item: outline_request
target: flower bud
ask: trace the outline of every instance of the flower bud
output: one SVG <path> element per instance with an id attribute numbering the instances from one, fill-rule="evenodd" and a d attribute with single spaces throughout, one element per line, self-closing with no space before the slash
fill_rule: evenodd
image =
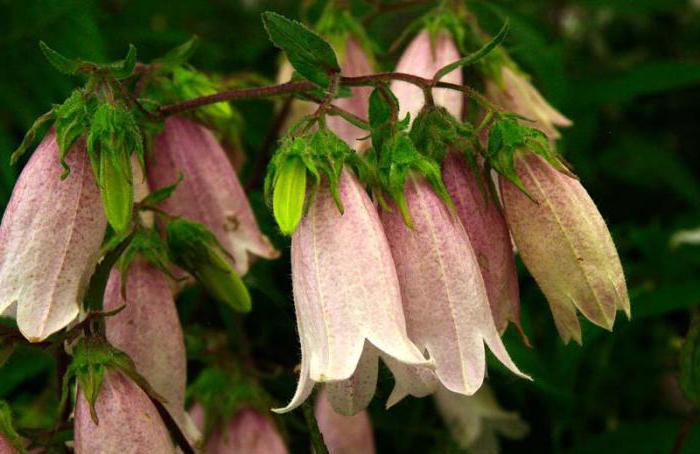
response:
<path id="1" fill-rule="evenodd" d="M 325 390 L 321 390 L 317 397 L 315 407 L 315 416 L 324 440 L 330 454 L 375 454 L 374 437 L 368 413 L 363 411 L 353 416 L 345 416 L 336 412 L 331 405 Z"/>
<path id="2" fill-rule="evenodd" d="M 133 452 L 140 452 L 152 454 L 174 454 L 175 450 L 167 429 L 153 403 L 141 388 L 123 374 L 113 369 L 108 369 L 105 373 L 95 404 L 95 410 L 98 420 L 97 424 L 91 417 L 90 404 L 79 386 L 74 418 L 74 449 L 77 454 L 121 454 Z"/>
<path id="3" fill-rule="evenodd" d="M 501 333 L 505 330 L 509 320 L 519 326 L 520 316 L 518 280 L 510 236 L 505 220 L 496 200 L 492 198 L 489 190 L 490 182 L 488 173 L 482 175 L 482 183 L 480 184 L 473 170 L 468 167 L 465 158 L 455 153 L 450 153 L 443 162 L 442 177 L 456 208 L 456 212 L 466 231 L 477 258 L 487 292 L 489 302 L 496 327 Z"/>
<path id="4" fill-rule="evenodd" d="M 306 166 L 300 158 L 296 156 L 291 156 L 282 162 L 275 175 L 273 198 L 273 210 L 274 216 L 282 233 L 286 235 L 293 233 L 301 219 L 303 212 L 304 203 L 306 196 L 306 188 L 307 170 Z"/>
<path id="5" fill-rule="evenodd" d="M 207 290 L 213 298 L 230 306 L 234 309 L 243 312 L 251 310 L 251 300 L 247 289 L 239 276 L 226 259 L 223 247 L 209 230 L 204 225 L 182 219 L 174 219 L 167 223 L 167 243 L 171 258 L 174 263 L 194 276 Z"/>
<path id="6" fill-rule="evenodd" d="M 408 46 L 402 55 L 396 67 L 396 72 L 406 73 L 427 78 L 432 78 L 438 70 L 450 63 L 460 59 L 460 54 L 451 35 L 445 31 L 441 31 L 433 38 L 428 31 L 424 30 L 419 33 Z M 391 85 L 392 90 L 400 102 L 401 117 L 408 113 L 413 120 L 422 108 L 424 104 L 424 98 L 421 88 L 409 83 L 395 80 Z M 433 89 L 433 98 L 436 105 L 446 108 L 456 119 L 461 117 L 463 101 L 463 95 L 458 91 L 447 89 Z M 460 67 L 441 79 L 442 81 L 457 84 L 462 84 L 462 73 Z"/>
<path id="7" fill-rule="evenodd" d="M 279 255 L 267 238 L 260 232 L 253 213 L 242 187 L 223 150 L 209 130 L 189 120 L 176 117 L 166 119 L 164 131 L 156 137 L 152 158 L 148 165 L 148 182 L 154 190 L 170 185 L 177 181 L 180 173 L 185 176 L 170 197 L 160 204 L 160 208 L 174 216 L 182 216 L 204 224 L 213 232 L 219 242 L 233 259 L 233 266 L 240 275 L 245 275 L 249 266 L 249 253 L 271 259 Z"/>
<path id="8" fill-rule="evenodd" d="M 535 127 L 542 130 L 551 140 L 561 137 L 555 126 L 567 127 L 572 125 L 571 121 L 551 106 L 522 74 L 505 64 L 501 68 L 501 82 L 489 80 L 486 85 L 486 94 L 493 102 L 502 107 L 535 122 Z"/>
<path id="9" fill-rule="evenodd" d="M 516 157 L 515 168 L 527 194 L 501 176 L 500 183 L 507 222 L 524 263 L 539 285 L 549 302 L 558 331 L 565 343 L 572 339 L 581 344 L 581 330 L 576 313 L 577 309 L 593 323 L 609 330 L 613 328 L 616 312 L 620 308 L 630 317 L 630 305 L 623 272 L 617 252 L 606 225 L 594 203 L 579 181 L 558 171 L 538 155 L 525 151 Z"/>
<path id="10" fill-rule="evenodd" d="M 253 409 L 246 408 L 237 412 L 229 422 L 214 430 L 207 441 L 205 450 L 206 454 L 287 454 L 288 450 L 278 430 L 270 419 Z"/>
<path id="11" fill-rule="evenodd" d="M 130 265 L 124 283 L 121 274 L 116 268 L 112 270 L 105 290 L 104 303 L 104 311 L 111 311 L 125 306 L 119 313 L 105 319 L 107 340 L 115 347 L 127 353 L 134 362 L 136 369 L 165 400 L 164 404 L 175 420 L 182 428 L 186 427 L 184 406 L 187 368 L 184 339 L 170 285 L 165 275 L 155 267 L 143 259 L 137 259 Z"/>
<path id="12" fill-rule="evenodd" d="M 455 217 L 422 177 L 414 176 L 406 183 L 406 201 L 413 220 L 413 228 L 407 227 L 398 209 L 393 206 L 391 211 L 382 211 L 381 217 L 395 263 L 401 289 L 408 334 L 421 351 L 426 351 L 435 362 L 435 373 L 444 386 L 457 393 L 471 395 L 481 386 L 486 371 L 484 342 L 503 364 L 516 374 L 525 377 L 510 358 L 498 334 L 489 307 L 487 294 L 477 259 L 468 237 L 460 221 Z"/>
<path id="13" fill-rule="evenodd" d="M 15 312 L 18 326 L 23 335 L 32 342 L 41 341 L 67 325 L 78 315 L 82 300 L 100 253 L 100 246 L 107 226 L 99 195 L 83 140 L 75 143 L 65 159 L 72 172 L 61 180 L 62 169 L 59 159 L 59 152 L 54 133 L 50 132 L 38 147 L 22 171 L 4 215 L 0 229 L 0 311 L 7 315 Z"/>
<path id="14" fill-rule="evenodd" d="M 340 213 L 326 181 L 322 184 L 312 202 L 308 212 L 293 235 L 291 248 L 293 288 L 298 328 L 302 352 L 301 371 L 297 391 L 287 407 L 274 411 L 285 412 L 298 407 L 311 393 L 314 383 L 344 381 L 356 374 L 366 378 L 357 384 L 365 383 L 367 389 L 360 389 L 362 395 L 373 395 L 376 378 L 376 359 L 370 351 L 369 361 L 360 361 L 364 351 L 372 344 L 382 356 L 386 355 L 408 364 L 425 365 L 429 363 L 407 337 L 396 273 L 390 251 L 375 208 L 365 191 L 352 173 L 345 169 L 341 174 L 337 189 L 345 211 Z"/>
<path id="15" fill-rule="evenodd" d="M 529 431 L 527 423 L 523 421 L 517 413 L 503 410 L 496 401 L 490 388 L 485 384 L 472 396 L 466 396 L 453 393 L 444 388 L 440 388 L 435 395 L 435 399 L 438 410 L 454 440 L 463 449 L 467 449 L 473 453 L 496 453 L 500 452 L 498 435 L 511 439 L 520 439 L 526 436 Z"/>

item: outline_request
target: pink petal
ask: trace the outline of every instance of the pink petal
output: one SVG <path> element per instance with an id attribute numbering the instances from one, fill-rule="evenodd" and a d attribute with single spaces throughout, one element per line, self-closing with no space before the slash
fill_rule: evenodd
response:
<path id="1" fill-rule="evenodd" d="M 12 306 L 16 304 L 16 317 L 19 328 L 23 335 L 32 342 L 41 341 L 66 326 L 78 316 L 84 294 L 99 257 L 100 247 L 106 227 L 106 221 L 101 201 L 83 141 L 73 146 L 66 159 L 72 173 L 64 180 L 59 179 L 63 169 L 59 162 L 59 153 L 54 133 L 50 132 L 38 147 L 20 175 L 4 215 L 0 231 L 0 312 L 12 311 Z"/>
<path id="2" fill-rule="evenodd" d="M 245 409 L 238 412 L 224 427 L 214 431 L 206 444 L 206 454 L 286 454 L 288 451 L 277 429 L 271 420 L 252 409 Z"/>
<path id="3" fill-rule="evenodd" d="M 454 217 L 424 179 L 416 177 L 406 184 L 406 200 L 415 225 L 412 230 L 406 226 L 398 209 L 382 212 L 382 218 L 394 258 L 401 288 L 409 335 L 419 348 L 426 350 L 435 362 L 435 372 L 442 383 L 451 391 L 471 395 L 481 386 L 486 369 L 484 342 L 505 366 L 518 375 L 525 377 L 511 360 L 497 332 L 489 307 L 486 291 L 477 260 L 466 233 L 459 220 Z"/>
<path id="4" fill-rule="evenodd" d="M 575 309 L 580 311 L 592 322 L 606 329 L 612 329 L 617 309 L 622 309 L 629 317 L 630 308 L 624 276 L 618 255 L 606 225 L 594 203 L 579 181 L 563 174 L 555 169 L 539 156 L 528 152 L 518 159 L 516 168 L 518 175 L 536 203 L 510 183 L 501 179 L 501 187 L 508 224 L 524 262 L 546 296 L 554 316 L 555 322 L 562 338 L 567 343 L 571 338 L 581 343 L 581 332 Z"/>
<path id="5" fill-rule="evenodd" d="M 316 400 L 315 415 L 325 443 L 328 448 L 330 454 L 375 454 L 374 437 L 369 417 L 365 410 L 353 416 L 345 416 L 336 412 L 330 402 L 325 390 L 320 391 Z"/>
<path id="6" fill-rule="evenodd" d="M 520 322 L 519 293 L 517 275 L 510 235 L 501 210 L 488 191 L 490 175 L 485 175 L 482 188 L 480 188 L 477 179 L 463 157 L 455 153 L 451 153 L 444 159 L 442 172 L 443 180 L 454 203 L 459 218 L 466 231 L 477 258 L 485 284 L 492 314 L 498 331 L 502 333 L 506 328 L 509 320 L 519 326 Z"/>
<path id="7" fill-rule="evenodd" d="M 98 426 L 91 420 L 89 404 L 79 388 L 75 410 L 74 435 L 74 447 L 76 454 L 124 454 L 129 453 L 174 454 L 175 450 L 167 429 L 150 399 L 141 388 L 120 373 L 109 369 L 105 375 L 95 406 L 99 422 Z"/>
<path id="8" fill-rule="evenodd" d="M 223 149 L 209 130 L 189 120 L 176 117 L 166 119 L 164 131 L 156 137 L 152 158 L 148 164 L 148 182 L 153 190 L 172 184 L 177 181 L 179 173 L 183 173 L 185 177 L 171 197 L 161 204 L 161 208 L 172 215 L 178 215 L 207 225 L 234 259 L 234 265 L 238 273 L 246 274 L 249 264 L 249 254 L 275 259 L 279 254 L 259 229 L 244 191 Z"/>

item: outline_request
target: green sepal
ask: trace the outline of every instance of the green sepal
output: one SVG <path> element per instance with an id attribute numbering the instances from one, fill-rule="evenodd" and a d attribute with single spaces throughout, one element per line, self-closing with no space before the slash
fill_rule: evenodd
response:
<path id="1" fill-rule="evenodd" d="M 281 231 L 287 235 L 291 235 L 301 219 L 308 204 L 307 197 L 312 198 L 324 178 L 328 183 L 330 192 L 340 212 L 344 212 L 338 189 L 338 182 L 345 162 L 355 153 L 345 142 L 328 129 L 322 128 L 317 131 L 294 137 L 285 137 L 269 164 L 265 181 L 265 194 L 267 202 L 272 208 Z M 302 176 L 302 167 L 313 179 L 311 189 L 307 192 L 307 175 Z M 282 216 L 278 220 L 278 213 Z"/>
<path id="2" fill-rule="evenodd" d="M 95 271 L 92 275 L 83 300 L 83 308 L 88 312 L 102 311 L 103 307 L 104 292 L 112 269 L 129 245 L 133 237 L 133 232 L 125 232 L 121 234 L 116 234 L 108 240 L 101 249 L 101 253 L 102 259 L 97 266 Z"/>
<path id="3" fill-rule="evenodd" d="M 159 65 L 167 69 L 171 69 L 185 64 L 189 60 L 196 50 L 199 43 L 199 39 L 197 36 L 193 36 L 186 42 L 172 49 L 161 57 L 154 60 L 151 64 Z"/>
<path id="4" fill-rule="evenodd" d="M 171 261 L 191 274 L 204 286 L 212 297 L 240 312 L 248 312 L 251 308 L 251 299 L 247 289 L 239 276 L 230 264 L 228 254 L 210 230 L 201 224 L 180 218 L 169 220 L 166 228 L 168 253 Z"/>
<path id="5" fill-rule="evenodd" d="M 425 106 L 420 112 L 414 121 L 410 132 L 410 136 L 418 150 L 440 163 L 451 149 L 463 151 L 473 149 L 473 143 L 477 139 L 473 127 L 468 123 L 462 123 L 453 116 L 444 108 L 440 106 Z"/>
<path id="6" fill-rule="evenodd" d="M 127 354 L 111 346 L 104 338 L 96 336 L 80 338 L 72 350 L 73 359 L 63 378 L 63 387 L 59 410 L 65 408 L 68 396 L 69 386 L 71 379 L 75 378 L 78 384 L 79 391 L 83 393 L 89 405 L 91 417 L 95 424 L 100 424 L 95 408 L 95 404 L 100 392 L 104 377 L 108 369 L 119 371 L 133 381 L 147 393 L 153 399 L 164 402 L 164 398 L 156 393 L 145 379 L 136 370 L 135 364 Z"/>
<path id="7" fill-rule="evenodd" d="M 334 50 L 325 40 L 302 24 L 296 21 L 291 20 L 279 14 L 267 11 L 262 14 L 262 19 L 271 41 L 279 48 L 285 52 L 289 61 L 296 71 L 307 79 L 323 87 L 327 87 L 333 75 L 341 72 Z"/>
<path id="8" fill-rule="evenodd" d="M 70 173 L 70 169 L 66 162 L 66 157 L 73 143 L 86 134 L 90 127 L 91 118 L 94 113 L 94 100 L 89 99 L 85 94 L 83 90 L 78 89 L 73 91 L 70 97 L 65 100 L 63 104 L 55 107 L 55 122 L 56 138 L 59 149 L 60 157 L 60 161 L 64 171 L 60 178 L 66 178 Z"/>
<path id="9" fill-rule="evenodd" d="M 139 228 L 134 233 L 130 242 L 116 263 L 117 268 L 121 274 L 121 286 L 122 294 L 124 294 L 128 278 L 128 272 L 131 265 L 138 258 L 145 260 L 168 276 L 173 279 L 177 279 L 170 270 L 170 263 L 168 255 L 168 250 L 166 246 L 158 233 L 155 229 L 149 229 Z"/>
<path id="10" fill-rule="evenodd" d="M 187 391 L 187 397 L 200 404 L 204 408 L 206 417 L 203 432 L 205 439 L 217 427 L 232 419 L 237 412 L 245 408 L 255 408 L 262 412 L 269 411 L 271 400 L 264 390 L 253 377 L 247 375 L 242 371 L 238 361 L 223 361 L 219 360 L 217 364 L 208 367 L 201 371 Z"/>
<path id="11" fill-rule="evenodd" d="M 551 145 L 546 135 L 540 130 L 522 125 L 521 118 L 513 114 L 505 114 L 496 119 L 490 128 L 488 145 L 485 157 L 489 166 L 510 181 L 524 193 L 530 197 L 516 171 L 516 160 L 522 153 L 531 152 L 541 156 L 555 168 L 565 174 L 571 175 L 564 162 Z"/>
<path id="12" fill-rule="evenodd" d="M 118 80 L 121 80 L 127 78 L 133 74 L 137 61 L 137 52 L 136 47 L 130 44 L 126 55 L 124 59 L 107 65 L 105 65 L 112 77 Z"/>
<path id="13" fill-rule="evenodd" d="M 391 135 L 398 129 L 402 129 L 403 124 L 398 121 L 399 103 L 396 97 L 386 85 L 380 85 L 372 91 L 370 95 L 368 108 L 372 145 L 377 150 L 382 150 L 384 141 L 388 140 Z M 406 118 L 410 123 L 410 116 Z"/>
<path id="14" fill-rule="evenodd" d="M 75 75 L 79 72 L 82 62 L 76 59 L 69 59 L 51 48 L 44 42 L 40 40 L 39 45 L 42 52 L 51 65 L 60 72 L 67 75 Z"/>
<path id="15" fill-rule="evenodd" d="M 14 426 L 11 407 L 3 400 L 0 400 L 0 433 L 5 441 L 6 441 L 18 452 L 22 454 L 26 453 L 26 450 L 22 444 L 22 439 L 16 430 Z"/>
<path id="16" fill-rule="evenodd" d="M 380 47 L 370 38 L 361 22 L 346 8 L 338 7 L 336 2 L 328 2 L 317 22 L 314 29 L 319 35 L 327 39 L 339 55 L 341 61 L 345 60 L 345 55 L 346 51 L 345 47 L 348 39 L 351 38 L 357 42 L 363 49 L 367 57 L 372 61 L 374 60 L 374 54 L 381 51 Z"/>
<path id="17" fill-rule="evenodd" d="M 139 207 L 151 208 L 155 207 L 162 202 L 168 199 L 177 188 L 184 178 L 184 174 L 180 172 L 178 175 L 178 179 L 172 184 L 155 190 L 151 192 L 144 198 L 139 202 Z"/>
<path id="18" fill-rule="evenodd" d="M 176 67 L 173 71 L 173 82 L 180 98 L 183 99 L 190 99 L 214 94 L 218 92 L 218 86 L 210 77 L 198 71 L 182 67 Z M 234 115 L 234 111 L 228 102 L 223 101 L 221 102 L 207 105 L 199 109 L 206 115 L 201 119 L 212 121 L 218 119 L 229 120 Z"/>
<path id="19" fill-rule="evenodd" d="M 135 153 L 139 161 L 143 162 L 144 153 L 142 135 L 131 112 L 120 104 L 104 103 L 98 107 L 93 117 L 87 140 L 87 149 L 100 191 L 107 219 L 116 232 L 124 232 L 132 222 L 133 200 L 133 187 L 131 161 L 131 154 Z"/>
<path id="20" fill-rule="evenodd" d="M 17 162 L 33 144 L 38 133 L 40 133 L 44 126 L 55 118 L 55 110 L 53 109 L 39 116 L 25 135 L 19 147 L 11 154 L 10 161 L 11 165 L 15 165 Z"/>

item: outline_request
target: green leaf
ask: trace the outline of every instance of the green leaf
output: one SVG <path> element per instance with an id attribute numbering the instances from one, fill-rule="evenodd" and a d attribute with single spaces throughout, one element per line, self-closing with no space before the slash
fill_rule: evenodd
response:
<path id="1" fill-rule="evenodd" d="M 477 51 L 465 57 L 445 66 L 435 73 L 434 79 L 438 81 L 451 72 L 460 67 L 469 66 L 479 61 L 490 53 L 499 45 L 503 42 L 509 30 L 509 23 L 506 21 L 497 35 L 490 41 Z"/>
<path id="2" fill-rule="evenodd" d="M 685 343 L 680 354 L 680 375 L 679 382 L 687 398 L 697 406 L 700 405 L 700 313 L 696 312 L 692 319 Z"/>
<path id="3" fill-rule="evenodd" d="M 39 45 L 44 55 L 51 65 L 63 74 L 74 75 L 78 73 L 82 63 L 78 60 L 67 58 L 51 48 L 42 41 L 40 41 Z"/>
<path id="4" fill-rule="evenodd" d="M 172 184 L 158 189 L 148 194 L 139 204 L 144 207 L 154 207 L 164 201 L 168 199 L 177 188 L 184 178 L 184 174 L 180 172 L 178 174 L 178 179 Z"/>
<path id="5" fill-rule="evenodd" d="M 303 215 L 303 211 L 304 201 L 306 197 L 306 183 L 307 171 L 306 167 L 301 159 L 295 156 L 292 156 L 280 165 L 275 177 L 273 199 L 273 213 L 275 218 L 282 233 L 286 235 L 291 235 L 295 230 Z"/>
<path id="6" fill-rule="evenodd" d="M 281 15 L 269 11 L 262 14 L 263 23 L 272 42 L 286 53 L 291 64 L 298 73 L 307 79 L 323 87 L 328 86 L 332 75 L 339 73 L 340 69 L 335 53 L 332 48 L 326 41 L 299 22 L 288 19 Z"/>
<path id="7" fill-rule="evenodd" d="M 101 260 L 92 276 L 83 300 L 83 306 L 86 311 L 101 311 L 103 306 L 103 301 L 104 293 L 111 270 L 130 243 L 134 234 L 130 234 L 123 238 L 116 236 L 122 240 L 115 243 Z"/>

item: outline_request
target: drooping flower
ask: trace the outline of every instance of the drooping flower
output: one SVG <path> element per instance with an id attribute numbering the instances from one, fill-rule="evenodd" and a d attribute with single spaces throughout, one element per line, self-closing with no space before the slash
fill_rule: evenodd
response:
<path id="1" fill-rule="evenodd" d="M 498 436 L 513 439 L 520 439 L 527 435 L 529 428 L 517 413 L 507 411 L 501 408 L 496 400 L 489 386 L 484 385 L 472 396 L 466 396 L 453 393 L 444 388 L 439 389 L 435 394 L 436 405 L 453 439 L 463 449 L 468 449 L 470 453 L 479 454 L 495 454 L 500 453 Z"/>
<path id="2" fill-rule="evenodd" d="M 613 327 L 616 311 L 621 309 L 630 317 L 630 305 L 624 275 L 616 249 L 605 223 L 593 201 L 578 180 L 559 172 L 538 155 L 525 151 L 516 157 L 516 172 L 528 193 L 526 194 L 505 178 L 499 177 L 507 222 L 524 263 L 539 285 L 548 300 L 558 330 L 565 343 L 572 339 L 581 344 L 581 331 L 577 315 L 577 310 L 595 324 L 609 330 Z"/>
<path id="3" fill-rule="evenodd" d="M 541 130 L 552 140 L 557 139 L 560 135 L 556 128 L 557 126 L 564 127 L 572 126 L 572 122 L 549 104 L 538 91 L 525 77 L 507 65 L 501 67 L 501 81 L 488 80 L 486 84 L 486 92 L 488 97 L 499 106 L 535 122 L 535 127 Z"/>
<path id="4" fill-rule="evenodd" d="M 315 382 L 342 382 L 354 376 L 360 378 L 354 384 L 360 387 L 358 394 L 371 397 L 375 391 L 377 355 L 392 357 L 403 363 L 425 366 L 428 362 L 407 336 L 395 267 L 376 209 L 354 175 L 343 169 L 338 188 L 344 211 L 341 215 L 326 183 L 320 187 L 306 215 L 292 237 L 292 271 L 295 306 L 302 353 L 301 370 L 297 391 L 289 404 L 277 412 L 286 412 L 298 407 L 311 393 Z M 362 409 L 355 405 L 348 411 L 346 406 L 349 399 L 341 399 L 343 393 L 338 390 L 337 395 L 329 391 L 331 403 L 337 411 L 356 412 Z"/>
<path id="5" fill-rule="evenodd" d="M 204 454 L 286 454 L 288 451 L 282 438 L 274 423 L 268 418 L 252 408 L 244 408 L 236 413 L 230 420 L 221 427 L 216 427 L 205 442 Z M 190 410 L 190 414 L 194 422 L 200 430 L 204 430 L 206 414 L 203 407 L 196 403 Z"/>
<path id="6" fill-rule="evenodd" d="M 417 35 L 407 47 L 397 64 L 396 71 L 415 75 L 431 79 L 437 71 L 448 64 L 460 59 L 460 54 L 451 35 L 445 31 L 441 31 L 433 38 L 429 32 L 425 30 Z M 402 116 L 409 112 L 413 120 L 424 105 L 424 98 L 421 88 L 409 83 L 395 80 L 391 85 L 392 90 L 398 99 Z M 463 98 L 460 92 L 448 89 L 433 89 L 433 98 L 436 105 L 444 107 L 456 118 L 460 118 L 462 112 Z M 456 84 L 462 84 L 462 74 L 460 69 L 456 69 L 440 80 Z"/>
<path id="7" fill-rule="evenodd" d="M 249 254 L 270 258 L 278 257 L 278 252 L 260 231 L 249 203 L 241 185 L 222 148 L 209 130 L 187 119 L 172 117 L 166 120 L 163 132 L 155 138 L 153 155 L 148 165 L 148 182 L 153 190 L 173 184 L 182 172 L 184 178 L 170 197 L 160 204 L 162 209 L 174 216 L 182 216 L 206 225 L 233 258 L 236 271 L 242 275 L 247 272 L 249 265 Z"/>
<path id="8" fill-rule="evenodd" d="M 484 342 L 505 366 L 518 375 L 524 376 L 510 358 L 499 336 L 490 311 L 487 294 L 477 259 L 466 232 L 461 224 L 423 178 L 415 175 L 406 183 L 405 196 L 413 222 L 413 228 L 408 228 L 398 209 L 382 212 L 381 217 L 394 259 L 401 289 L 409 337 L 435 361 L 435 373 L 443 385 L 454 392 L 471 395 L 481 386 L 485 375 L 486 363 Z"/>
<path id="9" fill-rule="evenodd" d="M 88 401 L 79 386 L 74 419 L 74 449 L 77 454 L 91 454 L 95 453 L 108 454 L 142 453 L 157 454 L 174 454 L 175 450 L 167 429 L 151 400 L 141 388 L 123 374 L 109 368 L 105 373 L 95 405 L 98 422 L 93 421 Z"/>
<path id="10" fill-rule="evenodd" d="M 344 49 L 341 58 L 341 75 L 350 77 L 367 75 L 373 72 L 372 64 L 360 43 L 352 37 L 348 37 L 345 42 Z M 330 116 L 327 120 L 327 127 L 354 149 L 363 150 L 367 145 L 367 140 L 358 143 L 358 139 L 367 137 L 369 133 L 337 116 Z M 333 104 L 363 119 L 367 119 L 369 98 L 371 93 L 371 87 L 353 87 L 351 96 L 335 100 Z"/>
<path id="11" fill-rule="evenodd" d="M 83 140 L 76 142 L 66 157 L 71 172 L 66 179 L 60 179 L 63 172 L 59 159 L 59 151 L 54 133 L 50 132 L 38 147 L 20 175 L 0 225 L 0 311 L 6 315 L 15 314 L 20 332 L 32 342 L 41 341 L 66 326 L 78 316 L 83 296 L 100 254 L 100 247 L 107 224 L 99 194 Z"/>
<path id="12" fill-rule="evenodd" d="M 375 448 L 373 431 L 368 413 L 364 411 L 352 416 L 347 416 L 337 413 L 330 404 L 326 391 L 322 390 L 317 397 L 315 407 L 315 415 L 325 443 L 330 454 L 375 454 Z"/>
<path id="13" fill-rule="evenodd" d="M 489 302 L 496 327 L 501 333 L 505 330 L 509 321 L 519 325 L 520 321 L 519 294 L 518 281 L 510 235 L 505 219 L 497 202 L 491 198 L 488 188 L 490 175 L 483 175 L 483 183 L 481 187 L 476 176 L 463 157 L 451 152 L 444 160 L 442 172 L 443 180 L 455 206 L 457 214 L 467 232 L 479 264 L 486 288 Z"/>
<path id="14" fill-rule="evenodd" d="M 122 295 L 122 275 L 116 268 L 112 271 L 105 290 L 104 309 L 110 311 L 125 306 L 118 314 L 105 318 L 107 340 L 113 345 L 128 354 L 135 364 L 137 371 L 144 377 L 157 393 L 165 399 L 165 406 L 179 425 L 188 433 L 190 428 L 186 418 L 184 409 L 187 366 L 184 339 L 170 285 L 164 273 L 142 259 L 136 259 L 129 267 L 124 289 L 126 300 Z"/>

